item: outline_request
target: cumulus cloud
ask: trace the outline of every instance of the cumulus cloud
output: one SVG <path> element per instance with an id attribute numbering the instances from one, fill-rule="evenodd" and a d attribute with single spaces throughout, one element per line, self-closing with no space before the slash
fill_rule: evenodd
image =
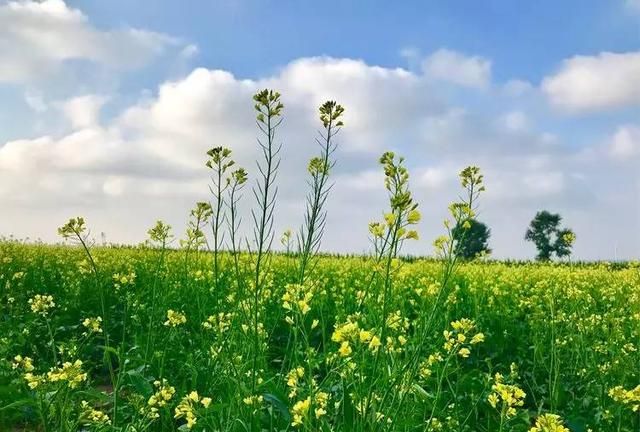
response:
<path id="1" fill-rule="evenodd" d="M 595 217 L 606 219 L 611 212 L 622 216 L 617 226 L 621 226 L 619 253 L 636 254 L 638 243 L 625 234 L 635 226 L 638 214 L 626 190 L 615 185 L 624 176 L 631 177 L 630 168 L 616 170 L 612 179 L 599 148 L 586 155 L 535 129 L 526 112 L 505 108 L 503 121 L 495 121 L 484 113 L 457 106 L 445 98 L 430 75 L 370 65 L 360 60 L 318 57 L 295 60 L 275 73 L 256 79 L 241 79 L 224 70 L 196 69 L 182 78 L 161 84 L 156 91 L 110 116 L 99 115 L 101 106 L 110 102 L 102 96 L 86 95 L 59 104 L 67 119 L 66 132 L 16 140 L 0 145 L 0 200 L 6 203 L 0 223 L 0 232 L 55 238 L 55 227 L 72 215 L 84 214 L 97 231 L 106 231 L 110 240 L 131 242 L 142 240 L 147 229 L 158 217 L 167 220 L 180 232 L 192 203 L 208 198 L 208 173 L 204 165 L 206 149 L 220 145 L 231 147 L 235 158 L 255 176 L 257 151 L 251 95 L 257 90 L 268 86 L 282 91 L 286 117 L 280 133 L 283 152 L 276 230 L 299 225 L 304 206 L 306 161 L 316 153 L 317 106 L 326 99 L 336 99 L 346 107 L 345 127 L 340 134 L 334 187 L 329 202 L 325 250 L 360 252 L 367 250 L 367 222 L 379 218 L 387 203 L 377 159 L 383 150 L 391 149 L 407 157 L 415 195 L 423 210 L 422 241 L 409 246 L 408 252 L 430 253 L 430 239 L 441 233 L 441 219 L 445 217 L 447 204 L 460 193 L 456 175 L 466 164 L 480 165 L 486 174 L 488 191 L 482 203 L 481 218 L 494 229 L 492 246 L 498 256 L 531 256 L 521 239 L 527 223 L 540 207 L 561 212 L 578 233 L 578 255 L 586 258 L 607 256 L 598 246 L 602 239 L 589 227 Z M 247 191 L 245 207 L 252 198 Z"/>
<path id="2" fill-rule="evenodd" d="M 166 47 L 178 43 L 175 39 L 163 34 L 132 28 L 112 30 L 101 30 L 93 26 L 82 12 L 67 5 L 61 0 L 45 0 L 43 1 L 10 1 L 0 5 L 0 82 L 26 82 L 56 70 L 64 63 L 73 60 L 84 60 L 98 63 L 115 68 L 126 68 L 139 67 L 164 51 Z"/>
<path id="3" fill-rule="evenodd" d="M 575 56 L 564 61 L 558 72 L 545 78 L 542 83 L 542 89 L 552 104 L 561 109 L 570 112 L 583 112 L 615 109 L 629 106 L 640 105 L 640 52 L 616 53 L 604 52 L 594 56 Z"/>
<path id="4" fill-rule="evenodd" d="M 470 56 L 454 51 L 446 49 L 440 49 L 429 56 L 424 60 L 422 66 L 425 73 L 429 76 L 436 79 L 453 83 L 461 86 L 477 88 L 485 88 L 490 84 L 491 76 L 491 61 L 485 58 L 478 56 Z"/>

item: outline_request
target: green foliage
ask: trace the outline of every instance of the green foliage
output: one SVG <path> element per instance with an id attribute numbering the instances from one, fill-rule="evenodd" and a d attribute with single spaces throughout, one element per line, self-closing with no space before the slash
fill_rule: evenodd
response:
<path id="1" fill-rule="evenodd" d="M 171 226 L 166 224 L 162 221 L 158 220 L 154 226 L 148 230 L 149 239 L 153 242 L 158 243 L 164 247 L 171 238 Z"/>
<path id="2" fill-rule="evenodd" d="M 150 304 L 160 250 L 144 248 L 94 248 L 105 292 L 108 318 L 101 323 L 103 331 L 112 334 L 111 345 L 118 354 L 114 372 L 120 375 L 116 418 L 109 372 L 102 359 L 104 333 L 91 332 L 82 324 L 85 319 L 103 315 L 83 250 L 72 247 L 0 243 L 0 431 L 20 425 L 27 430 L 37 430 L 42 408 L 50 430 L 121 430 L 172 431 L 187 423 L 184 418 L 173 419 L 180 400 L 196 389 L 200 398 L 212 397 L 210 406 L 194 405 L 197 422 L 192 430 L 240 431 L 254 421 L 264 430 L 292 430 L 294 404 L 323 391 L 331 397 L 324 416 L 305 418 L 300 430 L 422 430 L 428 421 L 450 431 L 499 431 L 500 413 L 488 400 L 498 372 L 505 377 L 504 383 L 520 388 L 527 394 L 513 417 L 505 418 L 505 431 L 527 432 L 540 413 L 557 413 L 572 430 L 637 430 L 639 420 L 624 396 L 637 386 L 640 299 L 636 288 L 640 282 L 637 266 L 615 271 L 605 265 L 574 267 L 540 264 L 463 263 L 458 269 L 429 333 L 418 331 L 425 307 L 434 303 L 442 278 L 442 262 L 420 260 L 403 264 L 394 275 L 393 294 L 388 299 L 390 342 L 381 342 L 377 371 L 381 378 L 390 368 L 393 378 L 380 380 L 371 388 L 382 305 L 383 284 L 375 284 L 363 309 L 355 301 L 368 284 L 375 259 L 319 257 L 314 274 L 314 286 L 306 315 L 299 310 L 292 326 L 285 319 L 294 313 L 282 307 L 287 285 L 297 279 L 285 255 L 272 257 L 272 290 L 261 298 L 267 349 L 261 351 L 260 404 L 254 409 L 242 400 L 251 395 L 251 347 L 244 326 L 252 322 L 230 296 L 237 295 L 234 284 L 221 283 L 221 302 L 218 307 L 209 292 L 214 283 L 209 252 L 194 256 L 187 274 L 184 269 L 185 250 L 167 251 L 159 272 L 155 309 Z M 86 378 L 72 389 L 66 381 L 47 382 L 34 389 L 28 388 L 23 365 L 13 369 L 16 355 L 33 359 L 32 375 L 40 377 L 65 363 L 80 359 Z M 154 418 L 150 414 L 148 401 L 164 377 L 175 392 Z M 47 313 L 54 340 L 52 347 L 44 316 L 33 312 L 28 301 L 38 294 L 51 295 L 55 304 Z M 466 317 L 474 322 L 473 330 L 462 330 L 466 341 L 445 350 L 444 330 L 459 338 L 451 323 Z M 375 404 L 368 410 L 386 416 L 366 427 L 359 409 L 370 390 Z M 296 384 L 297 394 L 289 398 L 288 372 L 299 365 L 306 371 Z M 174 327 L 164 326 L 169 309 L 183 313 L 187 322 Z M 89 408 L 105 413 L 112 425 L 90 423 Z M 289 344 L 288 334 L 303 327 L 309 343 Z M 150 332 L 153 340 L 146 363 L 143 348 Z M 293 364 L 294 346 L 310 347 L 298 352 L 298 364 Z M 346 340 L 352 353 L 344 357 L 339 351 Z M 220 257 L 225 266 L 232 262 L 232 256 L 224 251 Z M 509 377 L 512 363 L 516 363 L 519 377 Z M 469 343 L 479 333 L 484 334 L 484 342 Z M 242 253 L 240 262 L 248 262 L 248 255 Z M 352 322 L 353 334 L 343 324 Z M 409 366 L 415 355 L 416 368 Z"/>
<path id="3" fill-rule="evenodd" d="M 66 239 L 75 237 L 83 235 L 85 233 L 86 229 L 84 218 L 80 217 L 75 217 L 77 218 L 72 218 L 64 225 L 58 229 L 58 234 L 62 237 Z"/>
<path id="4" fill-rule="evenodd" d="M 483 223 L 473 218 L 461 223 L 457 223 L 452 232 L 454 240 L 456 241 L 456 248 L 455 253 L 462 258 L 468 260 L 487 255 L 491 253 L 488 243 L 490 236 L 490 229 Z"/>
<path id="5" fill-rule="evenodd" d="M 576 237 L 572 230 L 565 228 L 561 230 L 560 225 L 563 218 L 558 214 L 553 214 L 545 210 L 537 213 L 526 232 L 525 236 L 525 240 L 533 242 L 538 250 L 536 259 L 540 261 L 550 261 L 554 254 L 559 258 L 570 255 L 572 247 L 575 241 Z"/>

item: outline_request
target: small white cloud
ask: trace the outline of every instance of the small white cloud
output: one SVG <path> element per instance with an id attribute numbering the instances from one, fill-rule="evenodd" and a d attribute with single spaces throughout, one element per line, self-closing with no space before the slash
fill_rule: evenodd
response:
<path id="1" fill-rule="evenodd" d="M 91 127 L 99 124 L 99 118 L 100 110 L 107 100 L 106 97 L 98 95 L 83 95 L 65 101 L 61 104 L 61 108 L 66 117 L 74 129 L 81 129 Z"/>
<path id="2" fill-rule="evenodd" d="M 454 51 L 446 49 L 440 49 L 432 54 L 424 60 L 422 66 L 426 75 L 432 78 L 453 83 L 464 87 L 481 88 L 486 88 L 490 84 L 491 78 L 491 61 L 485 58 L 478 56 L 470 56 Z"/>
<path id="3" fill-rule="evenodd" d="M 31 90 L 27 90 L 24 95 L 25 101 L 30 108 L 37 113 L 42 113 L 48 110 L 48 106 L 45 102 L 43 97 L 41 93 Z"/>
<path id="4" fill-rule="evenodd" d="M 189 44 L 182 49 L 180 53 L 180 57 L 184 59 L 190 59 L 198 55 L 200 51 L 198 47 L 197 46 L 193 44 Z"/>
<path id="5" fill-rule="evenodd" d="M 596 56 L 576 56 L 564 61 L 560 69 L 556 74 L 546 77 L 542 83 L 542 89 L 553 105 L 569 112 L 582 112 L 612 109 L 635 105 L 640 105 L 640 52 L 619 53 L 603 52 Z"/>
<path id="6" fill-rule="evenodd" d="M 530 125 L 529 119 L 524 112 L 520 111 L 511 111 L 501 116 L 499 119 L 500 124 L 510 132 L 523 132 L 528 130 Z"/>
<path id="7" fill-rule="evenodd" d="M 400 56 L 411 61 L 414 60 L 420 56 L 420 50 L 414 47 L 406 47 L 400 50 Z"/>
<path id="8" fill-rule="evenodd" d="M 611 139 L 608 149 L 611 156 L 617 159 L 628 159 L 640 155 L 640 127 L 628 125 L 619 127 Z"/>

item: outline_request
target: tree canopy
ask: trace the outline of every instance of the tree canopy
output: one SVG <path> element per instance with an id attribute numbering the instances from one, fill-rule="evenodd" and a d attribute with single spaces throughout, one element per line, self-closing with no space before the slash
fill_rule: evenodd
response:
<path id="1" fill-rule="evenodd" d="M 453 230 L 453 237 L 456 242 L 456 255 L 464 259 L 472 259 L 484 254 L 488 254 L 492 251 L 489 247 L 488 242 L 491 232 L 487 225 L 475 219 L 471 218 L 466 221 L 467 225 L 466 227 L 461 224 L 456 225 Z"/>
<path id="2" fill-rule="evenodd" d="M 525 240 L 532 241 L 535 245 L 538 251 L 536 259 L 540 261 L 550 261 L 554 255 L 560 258 L 570 255 L 572 247 L 576 237 L 572 230 L 568 228 L 561 228 L 562 217 L 558 214 L 551 213 L 545 210 L 538 212 L 533 219 L 525 234 Z"/>

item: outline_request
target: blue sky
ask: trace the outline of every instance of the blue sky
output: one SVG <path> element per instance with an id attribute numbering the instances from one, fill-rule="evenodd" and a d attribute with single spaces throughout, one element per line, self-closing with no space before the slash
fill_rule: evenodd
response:
<path id="1" fill-rule="evenodd" d="M 314 150 L 299 144 L 314 127 L 311 105 L 332 97 L 347 104 L 347 125 L 335 180 L 344 184 L 332 202 L 325 248 L 333 250 L 367 251 L 366 224 L 384 209 L 384 196 L 376 184 L 376 154 L 389 147 L 407 156 L 427 215 L 420 244 L 409 246 L 412 252 L 430 254 L 430 240 L 437 234 L 449 200 L 456 196 L 455 170 L 474 162 L 486 170 L 489 185 L 483 215 L 493 228 L 493 245 L 496 257 L 529 257 L 533 249 L 520 240 L 526 224 L 538 208 L 559 211 L 577 232 L 576 256 L 599 259 L 640 256 L 640 180 L 636 171 L 640 156 L 640 3 L 636 0 L 588 1 L 404 1 L 281 2 L 253 1 L 75 1 L 49 0 L 39 3 L 0 0 L 0 51 L 5 63 L 0 69 L 0 95 L 6 108 L 0 111 L 0 178 L 6 176 L 0 194 L 9 210 L 0 219 L 0 233 L 55 239 L 55 224 L 77 212 L 88 216 L 115 241 L 140 241 L 153 218 L 164 217 L 180 230 L 192 201 L 206 198 L 206 174 L 200 170 L 199 154 L 221 139 L 249 162 L 255 151 L 244 144 L 250 122 L 250 92 L 266 84 L 282 88 L 290 119 L 282 139 L 293 142 L 283 172 L 283 213 L 276 228 L 296 226 L 304 196 L 298 167 Z M 140 210 L 138 221 L 129 221 L 121 215 L 137 208 L 141 200 L 155 203 Z M 340 219 L 353 214 L 357 230 L 341 228 Z M 366 212 L 354 195 L 375 204 Z M 343 235 L 354 237 L 346 249 Z"/>
<path id="2" fill-rule="evenodd" d="M 165 1 L 136 1 L 117 0 L 106 2 L 68 2 L 84 11 L 99 25 L 105 27 L 132 26 L 175 35 L 196 43 L 202 49 L 197 62 L 208 67 L 228 69 L 243 77 L 256 77 L 269 72 L 295 58 L 325 54 L 330 56 L 361 58 L 369 63 L 392 67 L 399 65 L 401 49 L 412 48 L 427 53 L 443 47 L 493 58 L 495 78 L 505 80 L 516 76 L 535 82 L 558 66 L 559 61 L 572 55 L 608 51 L 626 51 L 636 49 L 640 40 L 640 27 L 637 16 L 629 12 L 623 1 L 583 0 L 519 2 L 507 1 L 415 1 L 395 2 L 392 7 L 386 1 L 348 1 L 327 3 L 284 1 L 277 4 L 265 1 L 192 1 L 188 3 Z"/>

